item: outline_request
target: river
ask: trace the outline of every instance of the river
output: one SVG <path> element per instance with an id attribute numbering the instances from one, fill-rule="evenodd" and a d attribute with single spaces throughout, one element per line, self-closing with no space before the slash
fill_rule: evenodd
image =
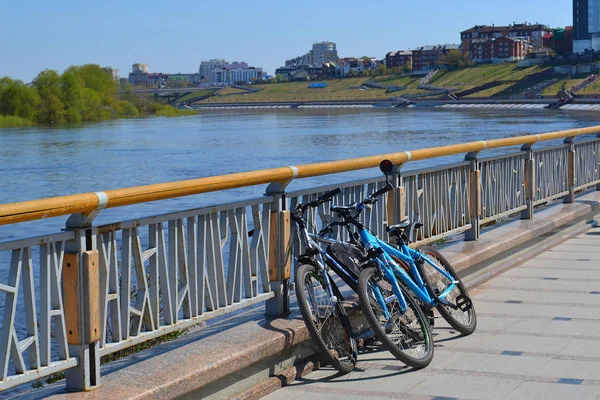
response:
<path id="1" fill-rule="evenodd" d="M 541 110 L 473 110 L 393 109 L 297 110 L 252 111 L 226 110 L 206 112 L 190 117 L 117 120 L 74 127 L 40 127 L 0 130 L 0 204 L 86 192 L 96 191 L 276 167 L 372 155 L 479 140 L 538 133 L 596 125 L 600 120 L 600 113 L 576 111 L 568 112 Z M 102 222 L 161 213 L 231 200 L 230 193 L 214 193 L 103 211 L 96 221 Z M 0 241 L 54 232 L 64 226 L 65 216 L 37 222 L 0 227 Z M 378 170 L 358 171 L 334 178 L 325 177 L 293 182 L 291 189 L 377 175 Z M 236 197 L 259 197 L 264 191 L 264 187 L 237 190 Z M 433 163 L 428 161 L 406 167 L 412 168 Z"/>

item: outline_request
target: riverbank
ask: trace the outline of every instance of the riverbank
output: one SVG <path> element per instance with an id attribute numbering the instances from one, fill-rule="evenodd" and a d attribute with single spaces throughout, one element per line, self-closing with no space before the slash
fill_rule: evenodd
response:
<path id="1" fill-rule="evenodd" d="M 381 100 L 371 101 L 367 100 L 327 101 L 303 101 L 269 102 L 228 103 L 208 104 L 193 104 L 195 110 L 259 109 L 348 109 L 406 108 L 451 109 L 486 109 L 491 108 L 504 109 L 543 110 L 556 100 L 552 99 L 506 100 L 488 99 L 444 100 L 418 100 L 403 100 Z M 557 110 L 600 111 L 600 99 L 574 99 L 572 103 L 563 105 L 559 108 L 553 108 Z"/>
<path id="2" fill-rule="evenodd" d="M 594 74 L 567 75 L 557 73 L 553 67 L 540 65 L 520 68 L 515 63 L 482 65 L 454 70 L 440 70 L 427 76 L 413 74 L 351 77 L 347 78 L 323 79 L 316 88 L 307 81 L 286 82 L 229 87 L 216 91 L 214 95 L 192 103 L 196 105 L 247 104 L 266 104 L 296 102 L 301 103 L 330 102 L 341 104 L 352 102 L 392 102 L 400 98 L 412 101 L 423 100 L 433 101 L 456 100 L 499 100 L 550 99 L 560 98 L 564 91 L 575 90 L 580 97 L 593 98 L 600 96 L 600 82 Z"/>

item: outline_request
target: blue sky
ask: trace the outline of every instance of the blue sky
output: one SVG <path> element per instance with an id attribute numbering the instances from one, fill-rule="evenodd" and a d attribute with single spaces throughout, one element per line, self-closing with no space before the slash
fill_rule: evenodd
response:
<path id="1" fill-rule="evenodd" d="M 271 73 L 287 59 L 306 53 L 313 42 L 326 40 L 337 42 L 339 56 L 384 56 L 386 52 L 430 44 L 459 42 L 459 32 L 477 24 L 505 25 L 514 22 L 540 22 L 556 28 L 572 24 L 572 0 L 507 0 L 490 2 L 479 0 L 442 1 L 360 0 L 332 1 L 315 0 L 289 1 L 211 0 L 174 2 L 150 0 L 142 1 L 123 1 L 39 0 L 29 1 L 5 0 L 0 7 L 0 76 L 8 76 L 29 82 L 42 70 L 47 68 L 61 71 L 71 65 L 94 63 L 119 68 L 125 77 L 135 62 L 147 63 L 151 72 L 197 72 L 200 61 L 212 58 L 225 58 L 230 61 L 246 61 L 252 65 L 262 67 Z"/>

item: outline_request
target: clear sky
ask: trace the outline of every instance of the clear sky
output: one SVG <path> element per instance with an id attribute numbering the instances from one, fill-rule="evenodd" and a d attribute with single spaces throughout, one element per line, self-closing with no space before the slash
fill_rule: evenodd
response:
<path id="1" fill-rule="evenodd" d="M 120 69 L 122 76 L 127 76 L 135 62 L 148 64 L 150 72 L 188 73 L 197 72 L 200 61 L 212 58 L 224 58 L 230 61 L 246 61 L 253 66 L 262 67 L 272 74 L 287 59 L 306 53 L 315 41 L 336 41 L 340 57 L 369 55 L 382 58 L 388 51 L 406 49 L 428 44 L 460 42 L 459 32 L 476 24 L 503 25 L 519 22 L 542 23 L 554 28 L 572 24 L 572 0 L 449 0 L 413 1 L 399 0 L 291 1 L 211 0 L 167 1 L 109 0 L 99 1 L 77 0 L 1 0 L 0 5 L 0 76 L 8 76 L 29 82 L 42 70 L 47 68 L 62 71 L 70 65 L 93 63 Z"/>

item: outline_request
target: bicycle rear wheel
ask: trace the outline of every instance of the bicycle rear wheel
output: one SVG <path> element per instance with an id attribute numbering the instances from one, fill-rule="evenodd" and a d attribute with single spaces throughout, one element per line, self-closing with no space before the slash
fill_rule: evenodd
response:
<path id="1" fill-rule="evenodd" d="M 296 294 L 300 310 L 308 330 L 325 360 L 341 373 L 348 373 L 354 369 L 357 361 L 357 348 L 349 319 L 342 305 L 338 302 L 334 303 L 328 292 L 322 277 L 314 266 L 309 264 L 303 264 L 297 269 L 295 278 Z"/>
<path id="2" fill-rule="evenodd" d="M 400 308 L 400 304 L 393 291 L 392 286 L 385 277 L 380 277 L 375 268 L 371 267 L 363 270 L 359 276 L 358 293 L 362 310 L 377 337 L 394 356 L 406 364 L 416 369 L 424 368 L 432 361 L 434 349 L 431 334 L 427 320 L 421 309 L 402 283 L 398 282 L 400 288 L 408 306 L 404 314 Z M 375 292 L 379 291 L 386 301 L 389 317 L 387 319 L 382 308 L 375 298 Z"/>
<path id="3" fill-rule="evenodd" d="M 475 331 L 476 327 L 476 314 L 473 305 L 465 311 L 457 309 L 442 303 L 438 300 L 436 307 L 444 319 L 455 329 L 464 335 L 469 335 Z M 467 290 L 448 261 L 434 248 L 430 246 L 423 246 L 418 249 L 426 255 L 429 260 L 436 264 L 437 267 L 445 271 L 458 282 L 455 288 L 445 297 L 450 303 L 457 304 L 457 297 L 465 295 L 468 299 L 468 294 Z M 428 292 L 433 298 L 437 298 L 441 294 L 450 286 L 451 281 L 426 262 L 416 263 L 422 278 L 425 281 Z"/>

